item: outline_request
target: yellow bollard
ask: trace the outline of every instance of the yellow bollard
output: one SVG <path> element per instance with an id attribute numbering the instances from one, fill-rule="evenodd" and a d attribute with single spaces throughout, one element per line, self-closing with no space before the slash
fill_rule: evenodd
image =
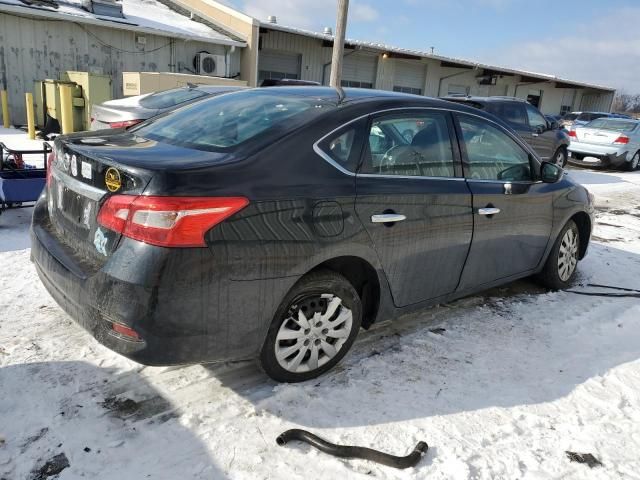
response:
<path id="1" fill-rule="evenodd" d="M 0 99 L 2 110 L 3 124 L 4 128 L 10 128 L 9 108 L 8 104 L 7 91 L 2 89 L 0 92 Z"/>
<path id="2" fill-rule="evenodd" d="M 28 130 L 28 134 L 30 139 L 35 140 L 35 118 L 33 100 L 33 93 L 25 93 L 26 101 L 27 122 Z"/>
<path id="3" fill-rule="evenodd" d="M 60 117 L 61 129 L 63 134 L 73 133 L 73 122 L 71 86 L 61 84 L 59 85 L 60 99 Z"/>

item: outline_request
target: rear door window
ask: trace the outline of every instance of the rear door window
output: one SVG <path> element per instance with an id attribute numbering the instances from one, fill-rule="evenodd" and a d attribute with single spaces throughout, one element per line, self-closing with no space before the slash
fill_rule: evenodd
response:
<path id="1" fill-rule="evenodd" d="M 529 124 L 531 129 L 535 132 L 542 132 L 547 129 L 547 122 L 544 116 L 534 107 L 532 105 L 526 104 L 526 108 L 528 119 Z"/>
<path id="2" fill-rule="evenodd" d="M 443 177 L 455 177 L 453 151 L 446 113 L 435 112 L 426 112 L 386 115 L 374 118 L 369 129 L 368 146 L 361 172 L 372 174 L 400 176 Z"/>
<path id="3" fill-rule="evenodd" d="M 361 153 L 364 134 L 364 130 L 367 122 L 363 119 L 352 123 L 342 128 L 333 134 L 322 140 L 317 144 L 323 156 L 340 169 L 350 173 L 355 173 L 357 168 Z"/>
<path id="4" fill-rule="evenodd" d="M 524 103 L 516 102 L 498 102 L 494 103 L 491 103 L 489 111 L 504 121 L 516 130 L 524 130 L 529 128 L 527 119 L 527 115 L 524 107 Z"/>
<path id="5" fill-rule="evenodd" d="M 516 181 L 529 181 L 533 180 L 530 158 L 528 152 L 505 132 L 485 120 L 460 114 L 458 118 L 462 136 L 463 144 L 466 154 L 465 177 L 476 180 L 501 181 L 507 182 Z"/>

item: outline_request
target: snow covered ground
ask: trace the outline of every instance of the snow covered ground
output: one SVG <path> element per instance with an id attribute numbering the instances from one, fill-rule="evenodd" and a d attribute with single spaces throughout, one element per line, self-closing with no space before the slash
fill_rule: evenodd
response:
<path id="1" fill-rule="evenodd" d="M 70 464 L 59 474 L 59 479 L 199 479 L 418 478 L 441 479 L 640 479 L 640 300 L 580 296 L 564 292 L 548 293 L 526 280 L 363 331 L 355 347 L 339 367 L 319 379 L 301 385 L 276 385 L 264 377 L 252 363 L 164 368 L 143 367 L 105 349 L 66 316 L 43 289 L 30 263 L 27 232 L 30 209 L 0 215 L 0 479 L 38 478 L 46 462 L 56 456 L 59 464 Z M 594 243 L 587 258 L 580 264 L 580 281 L 640 288 L 640 174 L 570 170 L 570 174 L 587 184 L 596 195 L 599 211 Z M 422 439 L 431 447 L 417 467 L 402 471 L 359 460 L 340 460 L 298 443 L 277 447 L 275 439 L 284 429 L 306 428 L 336 443 L 364 445 L 404 456 Z M 592 454 L 604 464 L 594 468 L 568 461 L 565 450 Z"/>

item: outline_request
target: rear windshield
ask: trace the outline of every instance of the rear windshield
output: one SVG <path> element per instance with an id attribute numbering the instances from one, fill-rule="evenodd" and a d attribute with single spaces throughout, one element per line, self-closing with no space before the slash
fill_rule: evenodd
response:
<path id="1" fill-rule="evenodd" d="M 279 89 L 265 89 L 242 91 L 214 97 L 185 106 L 160 117 L 150 120 L 131 130 L 138 136 L 174 145 L 201 150 L 215 151 L 228 150 L 261 134 L 265 134 L 279 128 L 292 128 L 334 107 L 325 101 L 293 94 L 278 93 Z"/>
<path id="2" fill-rule="evenodd" d="M 172 107 L 207 95 L 207 93 L 201 90 L 194 88 L 178 88 L 155 93 L 154 93 L 140 100 L 140 105 L 145 108 L 152 109 L 163 109 Z"/>
<path id="3" fill-rule="evenodd" d="M 604 113 L 581 113 L 577 118 L 578 121 L 589 121 L 608 116 L 608 114 Z"/>
<path id="4" fill-rule="evenodd" d="M 624 121 L 601 118 L 595 120 L 591 122 L 586 126 L 590 128 L 605 130 L 609 130 L 621 132 L 630 132 L 634 130 L 638 124 L 638 122 L 632 121 Z"/>
<path id="5" fill-rule="evenodd" d="M 579 115 L 574 113 L 570 113 L 565 115 L 561 118 L 564 120 L 568 120 L 571 121 L 576 119 L 578 116 Z"/>

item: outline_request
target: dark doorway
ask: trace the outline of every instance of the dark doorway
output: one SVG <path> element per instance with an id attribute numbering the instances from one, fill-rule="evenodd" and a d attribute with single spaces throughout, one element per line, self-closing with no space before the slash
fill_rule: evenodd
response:
<path id="1" fill-rule="evenodd" d="M 541 96 L 540 95 L 536 95 L 530 94 L 527 97 L 527 102 L 529 103 L 537 108 L 539 108 Z"/>

